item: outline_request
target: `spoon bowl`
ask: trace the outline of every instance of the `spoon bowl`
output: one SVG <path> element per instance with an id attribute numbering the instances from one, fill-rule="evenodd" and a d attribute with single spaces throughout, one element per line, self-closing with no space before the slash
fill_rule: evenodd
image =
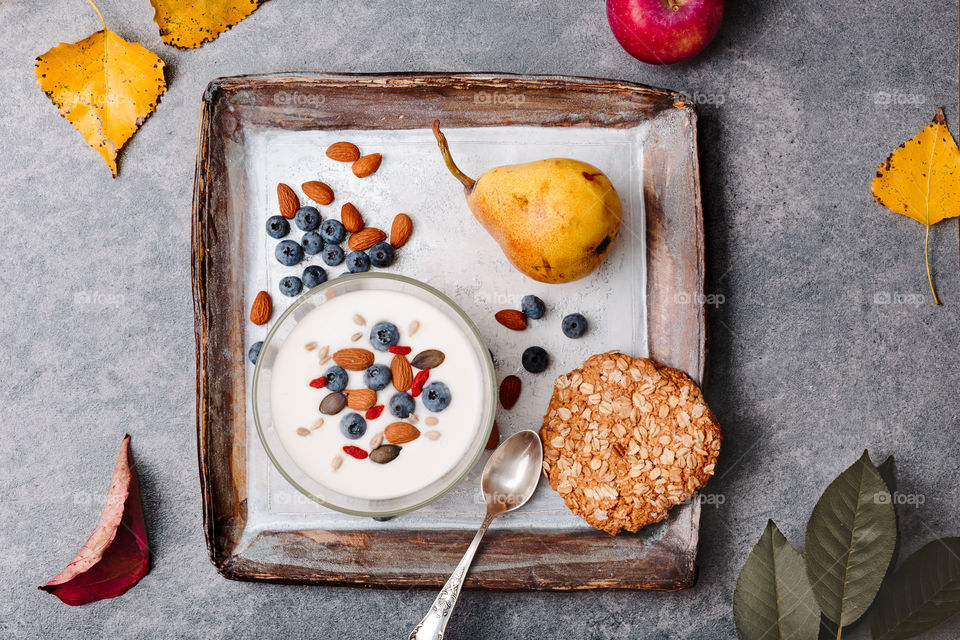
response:
<path id="1" fill-rule="evenodd" d="M 494 452 L 486 464 L 482 475 L 481 486 L 489 515 L 512 511 L 524 505 L 534 493 L 540 477 L 542 464 L 542 445 L 538 434 L 530 430 L 524 430 L 513 435 L 503 442 Z"/>

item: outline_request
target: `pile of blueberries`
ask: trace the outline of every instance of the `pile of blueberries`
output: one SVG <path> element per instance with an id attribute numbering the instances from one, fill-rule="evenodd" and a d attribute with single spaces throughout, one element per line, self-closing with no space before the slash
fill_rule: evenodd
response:
<path id="1" fill-rule="evenodd" d="M 384 268 L 391 266 L 395 259 L 395 249 L 388 241 L 379 242 L 366 251 L 353 251 L 346 254 L 340 244 L 347 238 L 347 231 L 341 222 L 332 218 L 321 221 L 321 215 L 318 209 L 312 206 L 303 206 L 298 209 L 293 219 L 296 226 L 304 233 L 299 243 L 291 239 L 284 239 L 291 231 L 289 220 L 279 215 L 270 216 L 266 223 L 267 234 L 272 238 L 280 240 L 275 249 L 275 257 L 282 265 L 291 267 L 300 264 L 305 255 L 319 255 L 326 265 L 332 267 L 345 263 L 349 273 L 367 272 L 371 267 Z M 308 290 L 326 281 L 326 270 L 318 265 L 310 265 L 305 268 L 301 277 L 292 275 L 284 276 L 279 283 L 280 292 L 291 297 L 299 295 L 305 286 Z"/>
<path id="2" fill-rule="evenodd" d="M 521 362 L 524 369 L 531 373 L 538 374 L 546 370 L 550 362 L 549 354 L 545 349 L 539 346 L 530 346 L 523 352 Z M 565 316 L 561 322 L 561 329 L 565 336 L 572 339 L 578 339 L 586 333 L 588 326 L 586 318 L 581 313 L 573 313 Z M 546 311 L 546 306 L 542 299 L 535 295 L 525 295 L 521 301 L 521 312 L 529 319 L 541 319 Z"/>

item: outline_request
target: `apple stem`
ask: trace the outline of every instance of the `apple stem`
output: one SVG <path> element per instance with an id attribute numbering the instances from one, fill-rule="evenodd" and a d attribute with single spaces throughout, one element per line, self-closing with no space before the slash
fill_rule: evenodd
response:
<path id="1" fill-rule="evenodd" d="M 474 187 L 477 182 L 465 174 L 461 171 L 452 158 L 447 140 L 444 135 L 440 130 L 440 124 L 438 119 L 435 119 L 432 128 L 442 155 L 448 169 L 464 186 L 468 194 Z"/>

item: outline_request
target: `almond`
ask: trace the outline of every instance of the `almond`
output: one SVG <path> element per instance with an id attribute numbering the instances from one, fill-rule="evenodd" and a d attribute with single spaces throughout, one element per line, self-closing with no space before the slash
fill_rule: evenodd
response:
<path id="1" fill-rule="evenodd" d="M 521 382 L 520 378 L 514 375 L 510 375 L 503 379 L 500 386 L 499 393 L 499 400 L 504 409 L 509 410 L 515 405 L 519 397 L 521 389 Z"/>
<path id="2" fill-rule="evenodd" d="M 303 191 L 309 198 L 322 205 L 327 205 L 334 201 L 334 194 L 332 189 L 325 183 L 318 181 L 308 181 L 301 185 Z"/>
<path id="3" fill-rule="evenodd" d="M 364 227 L 364 221 L 358 209 L 351 203 L 347 202 L 341 207 L 341 221 L 348 232 L 353 233 L 361 231 Z"/>
<path id="4" fill-rule="evenodd" d="M 356 411 L 365 411 L 376 405 L 377 396 L 377 392 L 368 388 L 353 390 L 344 390 L 347 397 L 347 406 Z"/>
<path id="5" fill-rule="evenodd" d="M 520 331 L 525 329 L 527 325 L 527 320 L 525 315 L 520 311 L 512 309 L 505 309 L 495 313 L 495 319 L 502 325 L 514 331 Z"/>
<path id="6" fill-rule="evenodd" d="M 260 291 L 256 296 L 251 308 L 250 315 L 250 321 L 256 325 L 263 325 L 269 321 L 272 311 L 272 301 L 269 294 L 265 291 Z"/>
<path id="7" fill-rule="evenodd" d="M 412 384 L 413 376 L 411 366 L 405 356 L 399 354 L 394 356 L 391 364 L 392 382 L 397 391 L 405 391 L 409 390 Z"/>
<path id="8" fill-rule="evenodd" d="M 293 218 L 300 207 L 299 198 L 290 186 L 280 182 L 277 186 L 277 192 L 280 212 L 283 217 L 288 218 Z"/>
<path id="9" fill-rule="evenodd" d="M 420 431 L 412 425 L 404 422 L 394 422 L 387 426 L 384 431 L 384 436 L 386 440 L 393 444 L 402 444 L 410 442 L 416 439 L 420 436 Z"/>
<path id="10" fill-rule="evenodd" d="M 360 348 L 347 348 L 336 351 L 332 356 L 335 363 L 348 370 L 353 371 L 363 371 L 374 363 L 374 354 L 370 351 Z"/>
<path id="11" fill-rule="evenodd" d="M 406 213 L 401 213 L 396 215 L 391 226 L 390 243 L 396 248 L 400 248 L 407 242 L 412 232 L 412 221 Z"/>
<path id="12" fill-rule="evenodd" d="M 485 447 L 486 450 L 492 450 L 496 449 L 499 443 L 500 436 L 498 426 L 495 421 L 492 426 L 491 432 Z"/>
<path id="13" fill-rule="evenodd" d="M 348 241 L 348 246 L 351 251 L 363 251 L 382 241 L 386 238 L 386 234 L 382 230 L 371 227 L 367 227 L 351 235 Z"/>
<path id="14" fill-rule="evenodd" d="M 326 151 L 326 155 L 332 159 L 341 162 L 353 162 L 360 158 L 360 152 L 357 146 L 351 143 L 345 141 L 341 141 L 330 145 Z"/>
<path id="15" fill-rule="evenodd" d="M 361 157 L 354 162 L 352 166 L 352 170 L 355 175 L 360 178 L 364 178 L 376 172 L 381 163 L 382 157 L 378 152 Z"/>

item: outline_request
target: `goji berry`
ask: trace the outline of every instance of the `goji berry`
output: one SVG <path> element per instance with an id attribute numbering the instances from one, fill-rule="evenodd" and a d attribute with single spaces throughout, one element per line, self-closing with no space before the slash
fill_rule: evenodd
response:
<path id="1" fill-rule="evenodd" d="M 429 369 L 424 369 L 419 372 L 415 376 L 411 386 L 410 393 L 412 397 L 418 397 L 421 393 L 423 387 L 429 376 Z"/>
<path id="2" fill-rule="evenodd" d="M 372 420 L 378 418 L 382 413 L 384 411 L 385 405 L 376 405 L 369 408 L 365 413 L 365 419 Z"/>
<path id="3" fill-rule="evenodd" d="M 364 459 L 368 457 L 368 453 L 363 449 L 359 447 L 351 445 L 346 445 L 342 447 L 342 448 L 345 453 L 355 458 L 360 460 Z"/>
<path id="4" fill-rule="evenodd" d="M 326 376 L 321 376 L 310 381 L 309 386 L 313 388 L 322 388 L 326 386 Z"/>
<path id="5" fill-rule="evenodd" d="M 392 346 L 387 350 L 391 353 L 398 355 L 406 355 L 410 354 L 412 350 L 411 347 L 405 346 Z"/>

